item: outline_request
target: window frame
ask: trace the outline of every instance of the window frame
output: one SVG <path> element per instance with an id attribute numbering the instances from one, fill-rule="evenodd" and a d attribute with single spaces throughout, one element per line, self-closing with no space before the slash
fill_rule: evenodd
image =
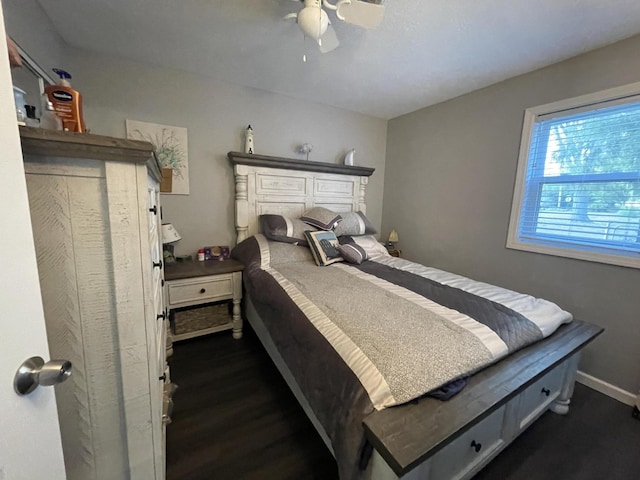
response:
<path id="1" fill-rule="evenodd" d="M 537 122 L 555 116 L 592 110 L 604 103 L 615 102 L 626 103 L 632 101 L 640 101 L 640 82 L 529 108 L 525 109 L 510 219 L 509 224 L 506 248 L 564 257 L 635 268 L 640 269 L 640 253 L 611 248 L 591 246 L 580 248 L 578 242 L 552 240 L 546 241 L 538 238 L 535 243 L 521 240 L 519 231 L 522 211 L 526 193 L 525 184 L 534 129 Z"/>

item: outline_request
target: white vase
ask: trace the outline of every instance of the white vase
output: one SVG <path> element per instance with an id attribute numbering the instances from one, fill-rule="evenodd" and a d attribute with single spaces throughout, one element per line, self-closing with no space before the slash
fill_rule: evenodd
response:
<path id="1" fill-rule="evenodd" d="M 349 166 L 353 166 L 354 164 L 354 159 L 355 149 L 351 149 L 345 156 L 344 161 L 344 165 Z"/>

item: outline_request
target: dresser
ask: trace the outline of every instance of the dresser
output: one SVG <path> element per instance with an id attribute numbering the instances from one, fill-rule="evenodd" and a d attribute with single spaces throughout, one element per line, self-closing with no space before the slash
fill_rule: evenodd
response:
<path id="1" fill-rule="evenodd" d="M 166 361 L 166 314 L 163 293 L 163 269 L 160 230 L 159 166 L 150 143 L 86 134 L 78 134 L 21 127 L 20 131 L 34 237 L 49 346 L 52 358 L 69 359 L 73 365 L 73 376 L 55 389 L 68 480 L 117 479 L 163 479 L 165 475 L 165 429 L 163 419 L 163 394 L 169 373 Z"/>

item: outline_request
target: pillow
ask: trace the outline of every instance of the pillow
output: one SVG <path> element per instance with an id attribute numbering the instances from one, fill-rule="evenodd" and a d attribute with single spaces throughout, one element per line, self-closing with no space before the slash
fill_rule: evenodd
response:
<path id="1" fill-rule="evenodd" d="M 335 247 L 340 253 L 345 260 L 350 263 L 359 265 L 368 259 L 368 256 L 366 252 L 361 246 L 354 243 L 349 243 L 345 244 L 340 244 Z"/>
<path id="2" fill-rule="evenodd" d="M 270 240 L 266 240 L 268 245 L 270 265 L 274 266 L 291 263 L 309 262 L 314 265 L 314 259 L 308 246 L 303 246 L 294 244 L 275 241 Z M 305 245 L 308 245 L 306 239 L 305 240 Z"/>
<path id="3" fill-rule="evenodd" d="M 306 231 L 305 235 L 307 239 L 316 264 L 320 266 L 325 266 L 337 262 L 344 261 L 336 247 L 338 244 L 338 239 L 332 231 Z"/>
<path id="4" fill-rule="evenodd" d="M 336 227 L 337 223 L 342 219 L 342 216 L 323 207 L 314 207 L 304 213 L 300 220 L 321 230 L 331 230 Z"/>
<path id="5" fill-rule="evenodd" d="M 335 234 L 339 237 L 345 235 L 355 235 L 374 234 L 378 233 L 372 224 L 362 212 L 357 212 L 341 213 L 342 219 L 338 225 L 334 229 Z"/>
<path id="6" fill-rule="evenodd" d="M 340 243 L 344 244 L 353 242 L 360 246 L 364 249 L 369 259 L 377 255 L 381 255 L 388 256 L 390 255 L 385 246 L 378 241 L 373 235 L 359 235 L 361 236 L 345 237 L 341 237 Z"/>
<path id="7" fill-rule="evenodd" d="M 305 230 L 315 230 L 315 228 L 310 226 L 298 219 L 291 219 L 282 215 L 270 214 L 264 214 L 260 216 L 260 225 L 262 233 L 269 239 L 280 242 L 291 243 L 296 243 L 303 246 L 308 246 L 306 238 L 304 234 Z"/>

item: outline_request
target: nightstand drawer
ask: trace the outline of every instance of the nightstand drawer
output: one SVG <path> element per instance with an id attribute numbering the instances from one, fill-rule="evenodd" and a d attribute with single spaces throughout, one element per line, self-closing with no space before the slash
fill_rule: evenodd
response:
<path id="1" fill-rule="evenodd" d="M 171 281 L 168 287 L 168 295 L 169 303 L 171 307 L 190 304 L 200 304 L 212 301 L 233 297 L 233 279 L 231 274 L 227 274 L 208 277 L 200 277 L 196 280 L 192 279 L 181 281 Z"/>

